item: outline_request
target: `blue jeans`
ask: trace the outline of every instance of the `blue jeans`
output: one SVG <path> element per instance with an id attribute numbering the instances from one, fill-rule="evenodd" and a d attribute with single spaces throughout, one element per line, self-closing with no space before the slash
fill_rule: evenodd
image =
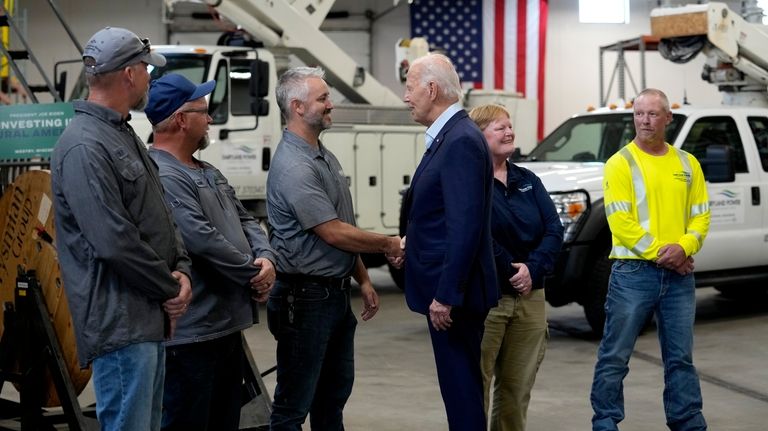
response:
<path id="1" fill-rule="evenodd" d="M 309 413 L 312 430 L 343 430 L 343 408 L 351 393 L 354 379 L 354 335 L 357 321 L 351 309 L 349 283 L 344 289 L 313 282 L 288 282 L 277 280 L 271 292 L 267 307 L 269 328 L 277 341 L 277 383 L 270 422 L 270 430 L 301 430 L 301 426 Z"/>
<path id="2" fill-rule="evenodd" d="M 192 431 L 200 430 L 235 431 L 239 429 L 240 413 L 242 401 L 241 395 L 243 378 L 244 356 L 240 330 L 234 333 L 215 339 L 166 347 L 166 373 L 163 403 L 162 430 L 167 431 L 175 430 Z"/>
<path id="3" fill-rule="evenodd" d="M 165 351 L 162 342 L 146 342 L 129 345 L 98 357 L 93 362 L 93 378 L 97 415 L 102 431 L 124 431 L 146 430 L 155 431 L 160 429 L 160 425 L 165 367 Z"/>
<path id="4" fill-rule="evenodd" d="M 594 413 L 592 420 L 594 430 L 618 430 L 617 424 L 624 418 L 623 381 L 629 370 L 628 363 L 639 333 L 652 313 L 656 314 L 658 333 L 664 367 L 665 387 L 663 397 L 667 426 L 674 431 L 706 430 L 707 426 L 701 411 L 702 399 L 698 376 L 692 362 L 693 336 L 693 327 L 695 316 L 695 285 L 693 275 L 681 276 L 675 272 L 658 267 L 653 262 L 634 260 L 618 260 L 613 263 L 605 309 L 606 319 L 604 334 L 599 348 L 591 395 L 591 401 Z"/>

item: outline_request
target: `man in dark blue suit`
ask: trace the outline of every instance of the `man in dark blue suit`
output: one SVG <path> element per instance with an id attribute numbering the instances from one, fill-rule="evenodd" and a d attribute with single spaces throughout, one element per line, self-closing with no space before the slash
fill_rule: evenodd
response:
<path id="1" fill-rule="evenodd" d="M 425 141 L 427 149 L 415 173 L 404 203 L 404 215 L 407 219 L 406 237 L 405 284 L 407 303 L 413 311 L 427 315 L 441 391 L 451 430 L 480 431 L 486 429 L 486 419 L 483 403 L 483 386 L 480 367 L 480 348 L 484 321 L 489 309 L 497 304 L 499 296 L 496 283 L 490 224 L 493 171 L 487 145 L 481 132 L 459 104 L 462 92 L 455 68 L 445 55 L 431 54 L 414 61 L 407 73 L 405 100 L 415 121 L 428 127 Z"/>

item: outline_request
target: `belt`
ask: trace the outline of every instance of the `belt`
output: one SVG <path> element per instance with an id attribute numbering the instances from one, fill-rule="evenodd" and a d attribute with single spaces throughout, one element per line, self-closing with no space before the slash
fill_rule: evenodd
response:
<path id="1" fill-rule="evenodd" d="M 278 281 L 289 283 L 312 283 L 336 289 L 344 290 L 349 288 L 351 284 L 351 280 L 349 276 L 340 278 L 311 275 L 282 273 L 278 272 L 276 277 Z"/>
<path id="2" fill-rule="evenodd" d="M 632 262 L 649 266 L 658 266 L 658 265 L 655 261 L 643 259 L 629 259 L 625 258 L 623 259 L 613 259 L 614 261 L 621 262 Z"/>

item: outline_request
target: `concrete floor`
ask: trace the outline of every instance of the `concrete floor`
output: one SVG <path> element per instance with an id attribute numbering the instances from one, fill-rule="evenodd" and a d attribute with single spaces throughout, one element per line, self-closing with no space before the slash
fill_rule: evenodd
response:
<path id="1" fill-rule="evenodd" d="M 395 431 L 404 430 L 436 431 L 448 429 L 440 396 L 425 317 L 411 312 L 406 307 L 402 293 L 395 287 L 384 270 L 374 269 L 370 272 L 381 299 L 381 310 L 373 320 L 359 323 L 356 338 L 356 380 L 353 392 L 345 411 L 346 429 L 353 430 Z M 745 305 L 722 298 L 714 289 L 708 288 L 697 292 L 697 317 L 694 362 L 698 368 L 702 382 L 705 416 L 712 431 L 764 431 L 768 429 L 768 311 L 768 298 Z M 591 336 L 580 306 L 571 306 L 549 309 L 550 341 L 546 356 L 538 375 L 530 403 L 528 431 L 583 430 L 590 428 L 591 411 L 589 395 L 598 342 Z M 622 431 L 666 430 L 662 402 L 663 372 L 655 329 L 651 328 L 639 338 L 625 385 L 626 417 L 621 426 Z M 274 365 L 275 342 L 264 323 L 247 330 L 247 338 L 261 371 Z M 263 378 L 271 394 L 275 386 L 274 373 Z M 354 307 L 362 308 L 359 298 L 354 300 Z"/>
<path id="2" fill-rule="evenodd" d="M 344 414 L 347 430 L 397 431 L 402 430 L 438 431 L 448 429 L 438 387 L 425 317 L 408 311 L 402 294 L 393 284 L 385 270 L 371 269 L 371 275 L 381 299 L 381 310 L 373 320 L 359 323 L 356 338 L 356 384 Z M 712 431 L 764 431 L 768 429 L 768 305 L 768 298 L 746 304 L 723 299 L 715 289 L 699 289 L 697 296 L 697 318 L 694 362 L 700 373 L 704 398 L 704 413 Z M 549 310 L 550 336 L 549 347 L 536 381 L 529 410 L 529 431 L 568 431 L 589 429 L 591 414 L 589 394 L 598 341 L 591 336 L 580 307 L 573 305 Z M 655 331 L 652 327 L 639 338 L 625 385 L 625 396 L 627 417 L 621 426 L 622 431 L 665 430 L 662 400 L 663 374 Z M 264 371 L 274 365 L 275 342 L 264 323 L 247 330 L 246 337 L 259 368 Z M 93 396 L 89 385 L 80 397 L 81 406 L 92 404 Z M 18 399 L 18 394 L 6 384 L 2 392 L 3 398 Z M 274 373 L 263 378 L 271 396 L 275 383 Z M 355 298 L 354 307 L 361 309 L 360 300 Z M 266 321 L 266 312 L 262 310 L 262 322 Z"/>

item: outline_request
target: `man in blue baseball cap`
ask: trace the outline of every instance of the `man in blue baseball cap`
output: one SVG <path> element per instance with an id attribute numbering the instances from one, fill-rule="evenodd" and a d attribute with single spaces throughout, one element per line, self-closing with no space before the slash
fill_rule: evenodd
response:
<path id="1" fill-rule="evenodd" d="M 247 212 L 220 171 L 210 164 L 196 158 L 194 154 L 208 145 L 208 126 L 212 120 L 208 113 L 207 97 L 217 84 L 212 80 L 196 86 L 180 74 L 168 74 L 152 82 L 145 112 L 153 126 L 154 144 L 149 153 L 158 166 L 166 197 L 192 261 L 192 280 L 193 300 L 186 315 L 178 321 L 174 338 L 166 343 L 167 354 L 162 430 L 238 430 L 239 426 L 244 361 L 241 332 L 252 325 L 251 298 L 264 303 L 275 279 L 275 254 L 258 222 Z"/>
<path id="2" fill-rule="evenodd" d="M 145 112 L 152 125 L 156 126 L 165 120 L 170 120 L 170 117 L 184 105 L 188 103 L 199 105 L 203 105 L 207 108 L 207 101 L 203 98 L 209 94 L 215 89 L 216 81 L 212 80 L 199 85 L 196 85 L 180 74 L 172 73 L 153 81 L 150 85 L 150 93 L 151 99 L 149 104 L 145 108 Z M 202 119 L 208 119 L 207 115 L 207 111 L 199 113 L 205 113 Z M 171 121 L 166 122 L 170 125 Z"/>

